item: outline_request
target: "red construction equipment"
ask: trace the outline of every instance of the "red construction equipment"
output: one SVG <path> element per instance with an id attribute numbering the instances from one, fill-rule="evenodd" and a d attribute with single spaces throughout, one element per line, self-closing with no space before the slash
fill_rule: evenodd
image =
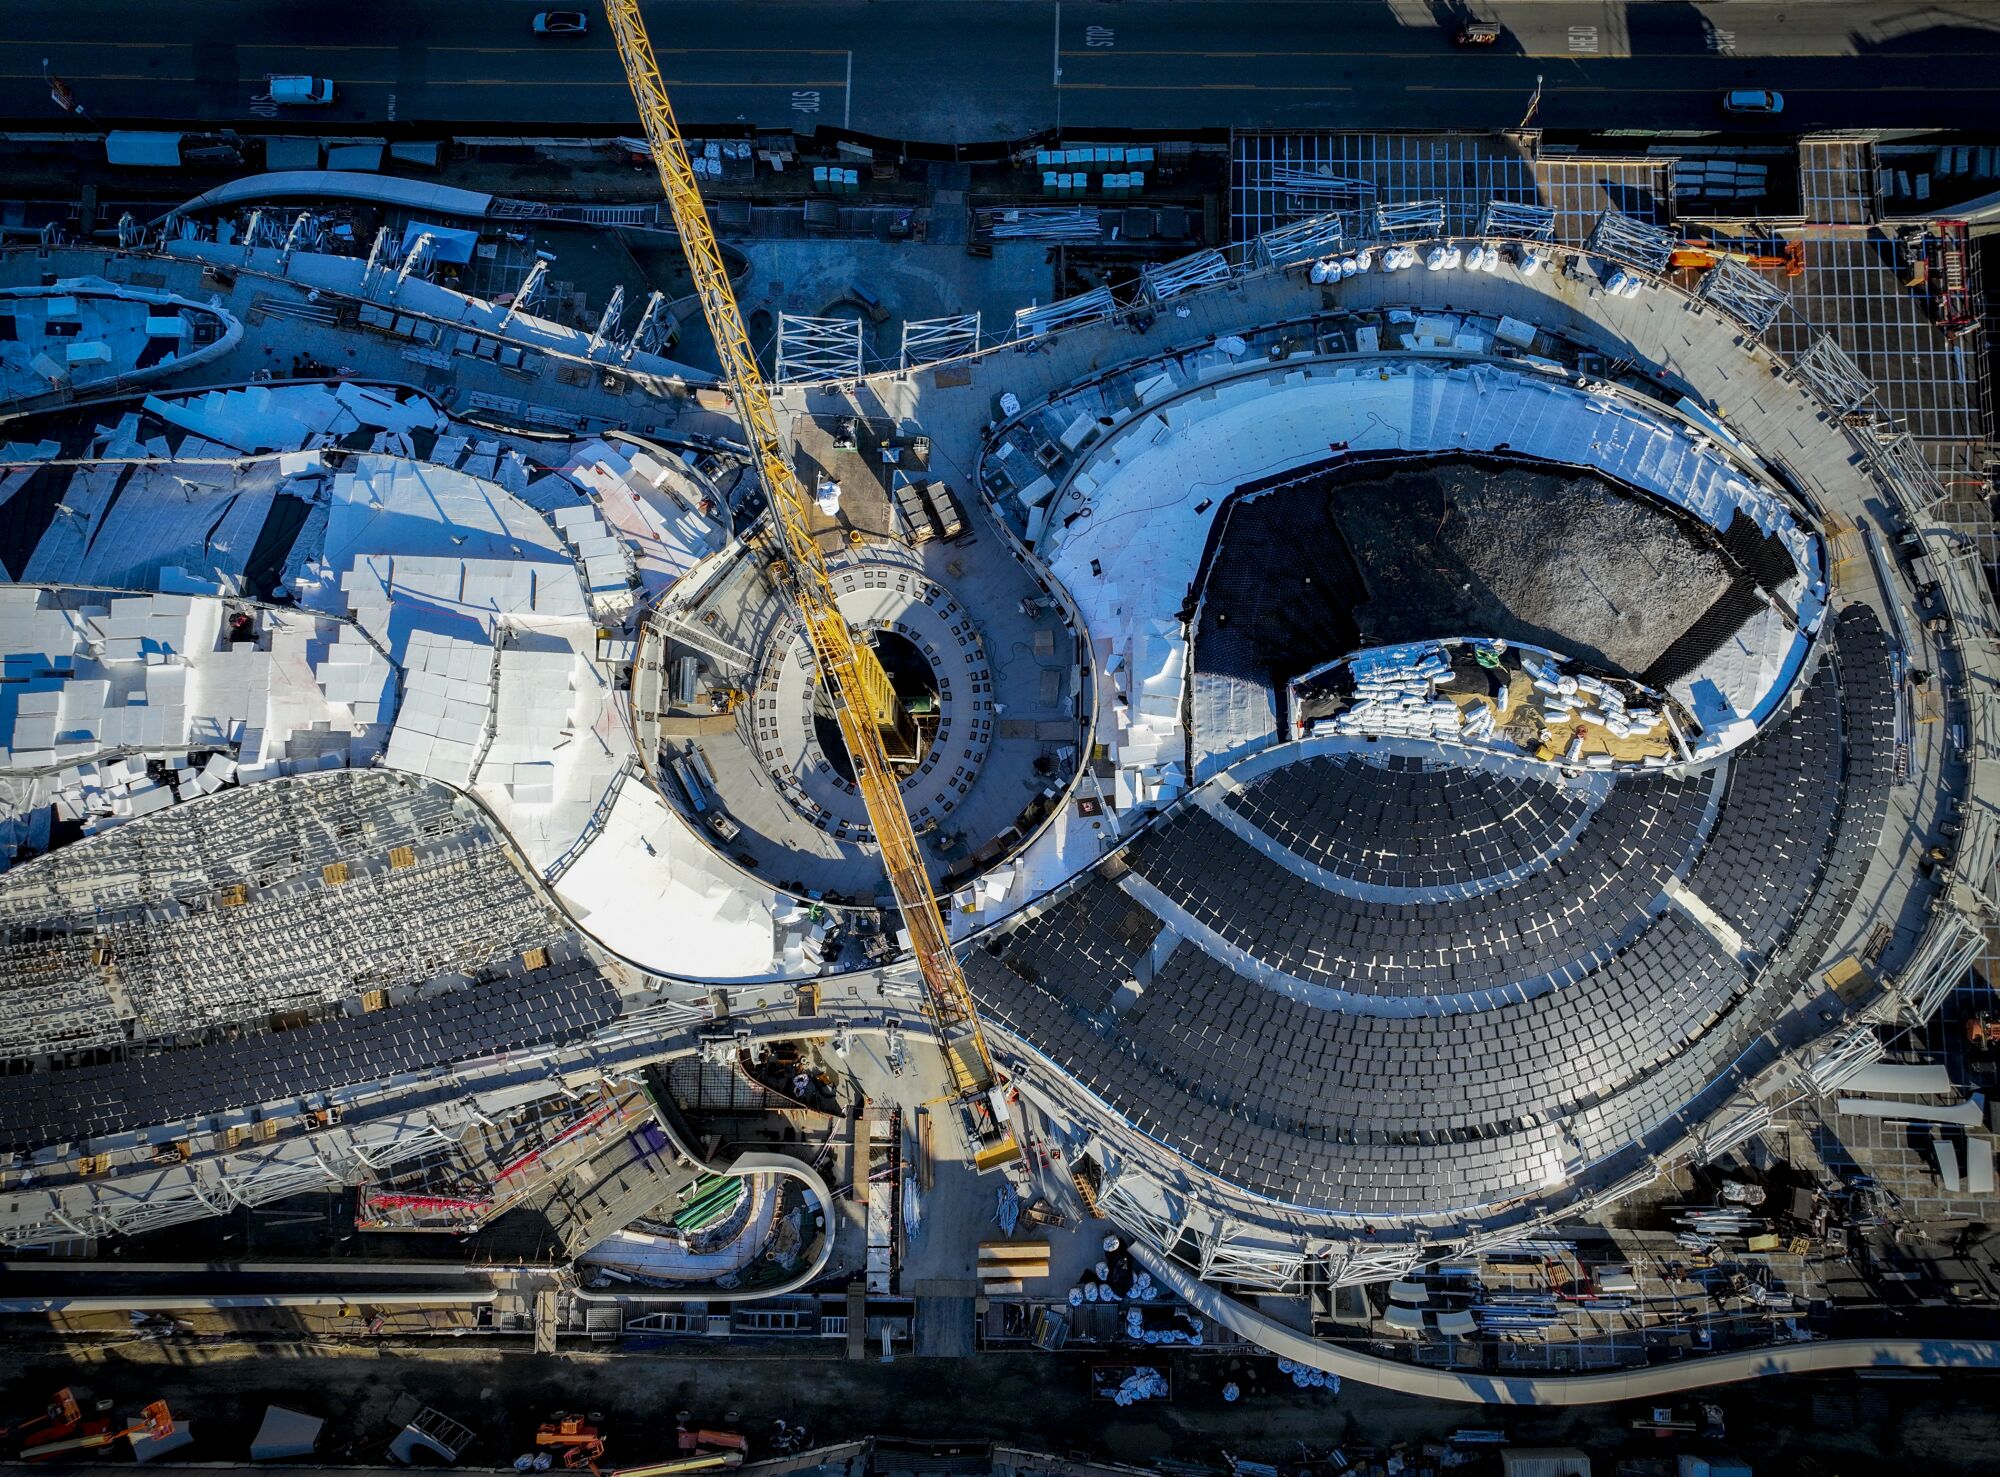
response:
<path id="1" fill-rule="evenodd" d="M 164 1440 L 173 1433 L 174 1423 L 167 1403 L 162 1400 L 147 1404 L 136 1423 L 120 1428 L 114 1421 L 84 1422 L 81 1434 L 23 1447 L 22 1458 L 29 1461 L 41 1460 L 74 1451 L 96 1450 L 124 1439 L 143 1435 L 152 1440 Z"/>
<path id="2" fill-rule="evenodd" d="M 692 1429 L 681 1427 L 677 1431 L 679 1449 L 684 1452 L 712 1450 L 747 1454 L 748 1446 L 747 1439 L 739 1433 L 704 1428 Z"/>
<path id="3" fill-rule="evenodd" d="M 1935 225 L 1930 248 L 1931 266 L 1928 282 L 1932 312 L 1938 327 L 1947 339 L 1956 339 L 1979 326 L 1970 289 L 1971 271 L 1969 229 L 1963 220 L 1938 220 Z"/>
<path id="4" fill-rule="evenodd" d="M 31 1439 L 38 1439 L 44 1442 L 58 1440 L 74 1434 L 82 1427 L 84 1418 L 80 1403 L 72 1389 L 64 1388 L 56 1393 L 49 1405 L 39 1413 L 0 1425 L 0 1450 L 16 1450 Z"/>
<path id="5" fill-rule="evenodd" d="M 552 1447 L 562 1449 L 564 1466 L 571 1468 L 588 1467 L 593 1474 L 597 1473 L 596 1461 L 604 1452 L 605 1444 L 596 1426 L 589 1423 L 583 1415 L 558 1413 L 551 1422 L 543 1424 L 538 1431 L 535 1442 L 538 1447 Z"/>

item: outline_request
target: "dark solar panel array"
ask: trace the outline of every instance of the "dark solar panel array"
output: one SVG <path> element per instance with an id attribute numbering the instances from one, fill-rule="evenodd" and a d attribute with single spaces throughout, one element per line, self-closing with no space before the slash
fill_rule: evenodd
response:
<path id="1" fill-rule="evenodd" d="M 1841 713 L 1833 666 L 1823 662 L 1792 708 L 1734 756 L 1722 810 L 1707 847 L 1687 879 L 1689 887 L 1741 934 L 1746 943 L 1767 958 L 1789 933 L 1811 893 L 1832 840 L 1841 801 L 1842 777 Z"/>
<path id="2" fill-rule="evenodd" d="M 1047 1054 L 1140 1130 L 1251 1192 L 1292 1203 L 1405 1214 L 1534 1192 L 1565 1164 L 1612 1162 L 1676 1135 L 1714 1107 L 1804 971 L 1818 967 L 1859 894 L 1886 817 L 1894 764 L 1894 699 L 1889 643 L 1873 610 L 1851 605 L 1830 624 L 1827 658 L 1800 688 L 1795 705 L 1737 755 L 1711 838 L 1702 837 L 1707 780 L 1626 780 L 1540 873 L 1474 898 L 1411 907 L 1350 899 L 1317 888 L 1193 806 L 1131 843 L 1124 860 L 1222 942 L 1290 975 L 1355 991 L 1432 993 L 1575 959 L 1568 981 L 1531 996 L 1441 1015 L 1390 1016 L 1323 1008 L 1281 993 L 1201 947 L 1207 933 L 1179 940 L 1155 970 L 1139 962 L 1150 937 L 1106 884 L 991 937 L 967 963 L 983 1012 Z M 1523 790 L 1486 808 L 1458 787 L 1479 777 L 1320 759 L 1274 771 L 1231 801 L 1235 811 L 1297 854 L 1331 870 L 1376 868 L 1373 881 L 1411 875 L 1370 832 L 1385 820 L 1410 834 L 1395 843 L 1469 873 L 1497 870 L 1483 842 L 1499 833 L 1545 848 L 1565 802 Z M 1678 906 L 1646 912 L 1678 865 L 1694 891 L 1764 956 L 1746 967 Z M 1109 1010 L 1118 986 L 1137 973 L 1136 994 Z"/>
<path id="3" fill-rule="evenodd" d="M 1265 855 L 1198 808 L 1190 807 L 1135 840 L 1125 855 L 1132 868 L 1223 940 L 1271 967 L 1310 984 L 1379 995 L 1446 995 L 1584 973 L 1644 930 L 1666 880 L 1685 864 L 1699 842 L 1707 795 L 1701 781 L 1649 776 L 1620 781 L 1575 842 L 1541 869 L 1504 887 L 1471 897 L 1407 902 L 1370 901 L 1328 892 Z M 1321 831 L 1329 846 L 1336 831 Z"/>
<path id="4" fill-rule="evenodd" d="M 1090 989 L 1088 979 L 1050 975 L 1031 985 L 990 952 L 976 951 L 967 969 L 983 1011 L 1036 1042 L 1140 1129 L 1244 1187 L 1282 1200 L 1387 1212 L 1420 1210 L 1452 1192 L 1500 1197 L 1541 1182 L 1552 1135 L 1535 1121 L 1588 1110 L 1606 1126 L 1578 1136 L 1591 1157 L 1617 1151 L 1625 1124 L 1656 1123 L 1677 1108 L 1653 1089 L 1653 1074 L 1746 988 L 1745 974 L 1701 929 L 1678 913 L 1668 913 L 1634 945 L 1574 986 L 1494 1010 L 1440 1017 L 1384 1018 L 1317 1009 L 1263 988 L 1187 942 L 1180 942 L 1136 1005 L 1114 1020 L 1086 1017 L 1070 991 Z M 1001 942 L 1002 956 L 1011 956 L 1021 935 L 1039 936 L 1040 920 Z"/>
<path id="5" fill-rule="evenodd" d="M 528 975 L 463 989 L 358 1017 L 335 1019 L 235 1040 L 132 1057 L 121 1062 L 0 1077 L 0 1149 L 16 1150 L 206 1116 L 229 1109 L 286 1099 L 504 1051 L 578 1039 L 611 1021 L 618 1013 L 617 989 L 586 961 L 569 959 Z"/>
<path id="6" fill-rule="evenodd" d="M 1291 851 L 1339 875 L 1379 886 L 1418 888 L 1479 881 L 1534 862 L 1554 849 L 1590 808 L 1591 796 L 1545 780 L 1517 778 L 1446 766 L 1429 766 L 1415 757 L 1397 755 L 1375 762 L 1352 756 L 1323 756 L 1280 767 L 1226 798 L 1229 806 Z"/>

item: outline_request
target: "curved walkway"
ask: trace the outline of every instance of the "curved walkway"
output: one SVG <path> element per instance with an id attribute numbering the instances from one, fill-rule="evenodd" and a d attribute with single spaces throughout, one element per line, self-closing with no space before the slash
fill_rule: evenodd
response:
<path id="1" fill-rule="evenodd" d="M 1203 1283 L 1141 1241 L 1133 1241 L 1132 1252 L 1154 1276 L 1192 1306 L 1270 1352 L 1348 1379 L 1418 1397 L 1484 1405 L 1581 1405 L 1662 1397 L 1702 1388 L 1775 1375 L 1823 1373 L 1866 1368 L 2000 1371 L 2000 1341 L 1895 1339 L 1822 1341 L 1763 1347 L 1629 1370 L 1590 1374 L 1496 1374 L 1450 1371 L 1401 1363 L 1326 1344 L 1247 1307 Z"/>
<path id="2" fill-rule="evenodd" d="M 429 182 L 352 171 L 300 170 L 269 172 L 228 181 L 198 195 L 172 212 L 177 215 L 247 201 L 284 198 L 349 199 L 390 205 L 473 219 L 485 218 L 494 196 Z"/>

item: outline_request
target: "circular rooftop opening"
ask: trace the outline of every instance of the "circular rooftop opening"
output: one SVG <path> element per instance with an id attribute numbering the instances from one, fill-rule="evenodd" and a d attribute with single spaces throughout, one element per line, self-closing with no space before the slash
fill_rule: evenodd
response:
<path id="1" fill-rule="evenodd" d="M 920 765 L 936 737 L 939 713 L 938 680 L 929 661 L 913 641 L 895 631 L 885 630 L 874 633 L 874 648 L 903 708 L 905 719 L 899 742 L 888 743 L 891 761 L 901 767 Z M 838 724 L 822 692 L 816 689 L 813 711 L 814 735 L 831 766 L 844 781 L 855 782 L 854 766 Z"/>

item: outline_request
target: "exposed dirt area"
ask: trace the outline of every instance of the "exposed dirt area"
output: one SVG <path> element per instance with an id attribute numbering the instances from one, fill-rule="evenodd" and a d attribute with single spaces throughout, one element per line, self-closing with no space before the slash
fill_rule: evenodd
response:
<path id="1" fill-rule="evenodd" d="M 748 1434 L 758 1455 L 779 1419 L 807 1426 L 815 1443 L 876 1435 L 994 1441 L 1136 1462 L 1159 1458 L 1219 1462 L 1223 1450 L 1251 1460 L 1286 1461 L 1341 1445 L 1351 1457 L 1404 1440 L 1442 1439 L 1467 1426 L 1502 1430 L 1519 1443 L 1578 1445 L 1605 1463 L 1629 1455 L 1671 1459 L 1691 1444 L 1632 1434 L 1633 1405 L 1567 1410 L 1498 1410 L 1422 1401 L 1350 1384 L 1338 1393 L 1294 1390 L 1270 1361 L 1199 1355 L 1172 1360 L 1173 1400 L 1123 1411 L 1088 1399 L 1090 1355 L 989 1355 L 970 1362 L 903 1358 L 889 1364 L 801 1356 L 811 1352 L 789 1342 L 761 1350 L 676 1347 L 647 1354 L 530 1356 L 459 1347 L 418 1354 L 382 1349 L 330 1352 L 308 1346 L 133 1344 L 38 1363 L 10 1357 L 0 1378 L 0 1414 L 37 1409 L 55 1388 L 77 1384 L 128 1406 L 159 1397 L 192 1421 L 197 1441 L 173 1460 L 239 1462 L 267 1402 L 327 1417 L 320 1462 L 374 1464 L 391 1434 L 390 1411 L 403 1396 L 436 1407 L 480 1433 L 469 1465 L 504 1467 L 531 1442 L 535 1426 L 560 1409 L 603 1412 L 608 1468 L 664 1457 L 681 1412 L 710 1425 L 728 1422 Z M 2000 1438 L 2000 1401 L 1991 1378 L 1953 1376 L 1922 1382 L 1873 1382 L 1844 1377 L 1758 1382 L 1719 1390 L 1731 1449 L 1750 1457 L 1760 1477 L 1875 1470 L 1886 1458 L 1921 1461 L 1929 1477 L 1990 1471 L 1992 1443 Z M 1246 1388 L 1242 1401 L 1225 1405 L 1218 1391 L 1231 1378 Z M 1490 1453 L 1468 1474 L 1500 1470 Z"/>
<path id="2" fill-rule="evenodd" d="M 1718 546 L 1655 502 L 1627 493 L 1594 476 L 1558 474 L 1468 459 L 1400 469 L 1335 490 L 1332 512 L 1358 563 L 1369 597 L 1356 614 L 1366 643 L 1377 644 L 1451 633 L 1497 634 L 1562 651 L 1602 670 L 1636 677 L 1724 592 L 1734 572 Z"/>
<path id="3" fill-rule="evenodd" d="M 1558 472 L 1493 458 L 1461 457 L 1430 461 L 1339 461 L 1233 504 L 1201 578 L 1203 610 L 1194 648 L 1199 668 L 1275 684 L 1354 648 L 1455 635 L 1491 635 L 1559 651 L 1601 671 L 1634 677 L 1643 673 L 1729 589 L 1738 571 L 1710 532 L 1661 505 L 1590 474 Z"/>

